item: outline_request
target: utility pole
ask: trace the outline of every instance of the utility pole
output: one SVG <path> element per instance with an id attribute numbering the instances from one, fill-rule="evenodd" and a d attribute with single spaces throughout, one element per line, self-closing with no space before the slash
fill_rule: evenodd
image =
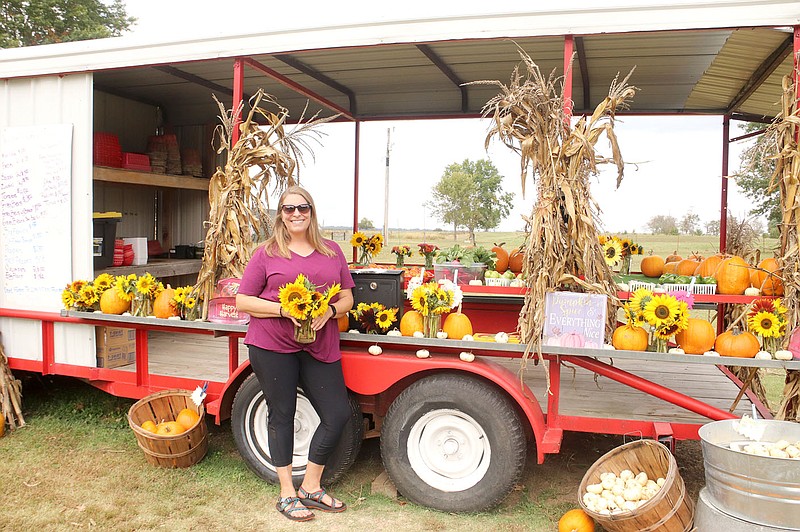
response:
<path id="1" fill-rule="evenodd" d="M 384 243 L 388 243 L 389 234 L 388 230 L 389 210 L 389 183 L 390 163 L 391 141 L 391 128 L 387 128 L 387 139 L 385 165 L 385 179 L 384 202 L 383 234 Z"/>

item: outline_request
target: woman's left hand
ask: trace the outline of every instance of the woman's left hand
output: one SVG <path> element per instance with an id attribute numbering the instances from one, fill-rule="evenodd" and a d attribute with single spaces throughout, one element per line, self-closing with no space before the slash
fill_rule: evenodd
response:
<path id="1" fill-rule="evenodd" d="M 311 326 L 312 330 L 318 331 L 322 329 L 325 325 L 333 316 L 332 307 L 328 307 L 328 308 L 323 315 L 312 319 Z"/>

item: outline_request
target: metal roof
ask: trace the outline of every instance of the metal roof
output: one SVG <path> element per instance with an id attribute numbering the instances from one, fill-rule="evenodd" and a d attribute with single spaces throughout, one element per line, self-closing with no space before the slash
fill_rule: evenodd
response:
<path id="1" fill-rule="evenodd" d="M 380 24 L 288 29 L 261 33 L 153 43 L 124 38 L 0 51 L 0 79 L 93 71 L 95 89 L 160 106 L 173 125 L 215 123 L 218 110 L 211 98 L 211 92 L 228 105 L 233 92 L 233 58 L 246 57 L 259 68 L 245 67 L 245 95 L 263 87 L 298 118 L 308 98 L 285 84 L 298 86 L 332 103 L 358 119 L 475 116 L 498 89 L 487 85 L 461 85 L 478 80 L 508 81 L 519 58 L 516 47 L 524 49 L 545 73 L 563 69 L 564 34 L 574 35 L 576 56 L 573 68 L 573 97 L 576 114 L 591 110 L 605 95 L 613 78 L 636 67 L 630 82 L 640 89 L 632 103 L 631 112 L 647 114 L 674 113 L 733 113 L 748 118 L 774 116 L 781 93 L 781 77 L 792 72 L 792 26 L 800 23 L 800 2 L 712 0 L 701 3 L 678 3 L 632 7 L 627 5 L 579 10 L 562 9 L 384 22 Z M 331 112 L 320 103 L 312 101 L 309 111 Z M 264 74 L 264 70 L 275 72 L 285 83 Z"/>

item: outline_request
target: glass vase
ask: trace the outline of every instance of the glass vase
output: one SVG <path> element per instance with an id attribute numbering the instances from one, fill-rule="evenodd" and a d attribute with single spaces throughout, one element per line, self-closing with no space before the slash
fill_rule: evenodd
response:
<path id="1" fill-rule="evenodd" d="M 628 255 L 623 255 L 619 273 L 622 275 L 626 275 L 630 274 L 631 268 L 631 261 L 632 257 L 629 253 Z"/>
<path id="2" fill-rule="evenodd" d="M 404 266 L 404 262 L 405 256 L 401 254 L 398 254 L 397 257 L 396 262 L 396 266 L 397 268 L 401 268 Z"/>
<path id="3" fill-rule="evenodd" d="M 423 317 L 423 333 L 426 338 L 437 338 L 437 333 L 440 329 L 441 319 L 441 314 L 430 314 Z"/>
<path id="4" fill-rule="evenodd" d="M 297 342 L 303 344 L 313 343 L 316 338 L 316 331 L 311 328 L 312 321 L 310 318 L 300 322 L 300 325 L 294 327 L 294 337 Z"/>
<path id="5" fill-rule="evenodd" d="M 151 298 L 142 294 L 135 294 L 131 301 L 131 305 L 130 312 L 132 316 L 145 317 L 151 316 L 153 312 L 152 306 L 153 302 Z"/>
<path id="6" fill-rule="evenodd" d="M 660 353 L 667 353 L 668 349 L 667 348 L 667 339 L 655 337 L 653 341 L 654 343 L 654 351 Z"/>
<path id="7" fill-rule="evenodd" d="M 193 321 L 199 318 L 200 309 L 199 305 L 192 308 L 186 308 L 182 309 L 181 314 L 181 319 L 188 321 Z"/>
<path id="8" fill-rule="evenodd" d="M 362 252 L 358 262 L 358 266 L 359 265 L 363 267 L 367 267 L 371 264 L 372 260 L 372 256 L 371 255 L 368 251 L 364 250 L 362 250 Z"/>
<path id="9" fill-rule="evenodd" d="M 424 269 L 429 270 L 433 269 L 433 255 L 425 255 Z"/>

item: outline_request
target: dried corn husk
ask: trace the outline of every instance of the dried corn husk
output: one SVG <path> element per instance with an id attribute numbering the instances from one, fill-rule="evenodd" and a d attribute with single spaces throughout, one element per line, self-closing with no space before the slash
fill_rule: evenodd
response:
<path id="1" fill-rule="evenodd" d="M 527 72 L 522 75 L 519 65 L 513 70 L 510 83 L 506 85 L 498 81 L 482 81 L 476 83 L 497 85 L 500 90 L 499 94 L 487 102 L 482 113 L 493 121 L 485 141 L 486 147 L 494 136 L 519 155 L 523 195 L 530 170 L 536 186 L 536 199 L 531 216 L 525 220 L 530 233 L 526 236 L 524 269 L 529 287 L 518 323 L 518 331 L 527 344 L 522 366 L 533 353 L 542 360 L 541 340 L 544 327 L 544 301 L 546 292 L 563 289 L 608 295 L 608 312 L 607 335 L 611 334 L 619 303 L 610 267 L 606 264 L 603 251 L 598 241 L 599 206 L 590 194 L 589 178 L 598 172 L 598 164 L 611 162 L 617 165 L 617 187 L 623 176 L 624 164 L 613 129 L 616 110 L 626 108 L 636 89 L 627 84 L 630 74 L 623 80 L 614 80 L 607 96 L 589 117 L 583 116 L 572 127 L 570 114 L 565 109 L 563 79 L 552 74 L 544 78 L 535 62 L 519 48 L 520 57 Z M 604 133 L 612 150 L 611 157 L 601 157 L 595 150 L 595 144 Z"/>
<path id="2" fill-rule="evenodd" d="M 286 188 L 298 183 L 298 166 L 304 151 L 312 154 L 309 139 L 319 140 L 321 133 L 315 130 L 317 126 L 337 117 L 319 118 L 317 113 L 306 121 L 302 115 L 296 126 L 290 130 L 285 127 L 289 112 L 271 96 L 260 90 L 250 100 L 250 110 L 246 118 L 238 125 L 240 136 L 236 144 L 232 145 L 233 132 L 237 117 L 241 115 L 243 104 L 239 104 L 236 109 L 228 110 L 214 97 L 219 107 L 221 124 L 215 129 L 215 142 L 219 143 L 217 153 L 227 153 L 227 159 L 224 168 L 218 168 L 210 180 L 209 193 L 210 210 L 202 265 L 195 288 L 203 301 L 202 319 L 207 319 L 208 305 L 218 280 L 229 277 L 241 278 L 254 248 L 272 233 L 272 220 L 268 213 L 269 203 L 268 191 L 270 187 L 279 193 Z M 277 109 L 275 113 L 261 108 L 262 103 Z"/>
<path id="3" fill-rule="evenodd" d="M 780 190 L 783 215 L 780 227 L 780 254 L 779 261 L 783 267 L 783 276 L 785 291 L 784 305 L 787 309 L 787 331 L 793 331 L 800 323 L 800 249 L 798 249 L 798 239 L 800 220 L 800 204 L 797 200 L 798 186 L 800 186 L 800 153 L 798 153 L 798 134 L 800 134 L 800 110 L 798 106 L 799 89 L 791 76 L 785 76 L 782 83 L 783 91 L 780 112 L 767 131 L 771 143 L 775 148 L 775 169 L 771 179 L 771 187 L 777 186 Z M 787 374 L 782 403 L 776 418 L 784 420 L 800 421 L 800 372 L 789 370 Z M 800 72 L 794 71 L 795 80 Z M 789 338 L 788 333 L 784 338 L 784 343 Z"/>
<path id="4" fill-rule="evenodd" d="M 3 414 L 0 418 L 0 423 L 7 424 L 12 430 L 26 425 L 22 412 L 22 405 L 21 382 L 13 376 L 9 367 L 2 343 L 0 343 L 0 410 Z"/>

